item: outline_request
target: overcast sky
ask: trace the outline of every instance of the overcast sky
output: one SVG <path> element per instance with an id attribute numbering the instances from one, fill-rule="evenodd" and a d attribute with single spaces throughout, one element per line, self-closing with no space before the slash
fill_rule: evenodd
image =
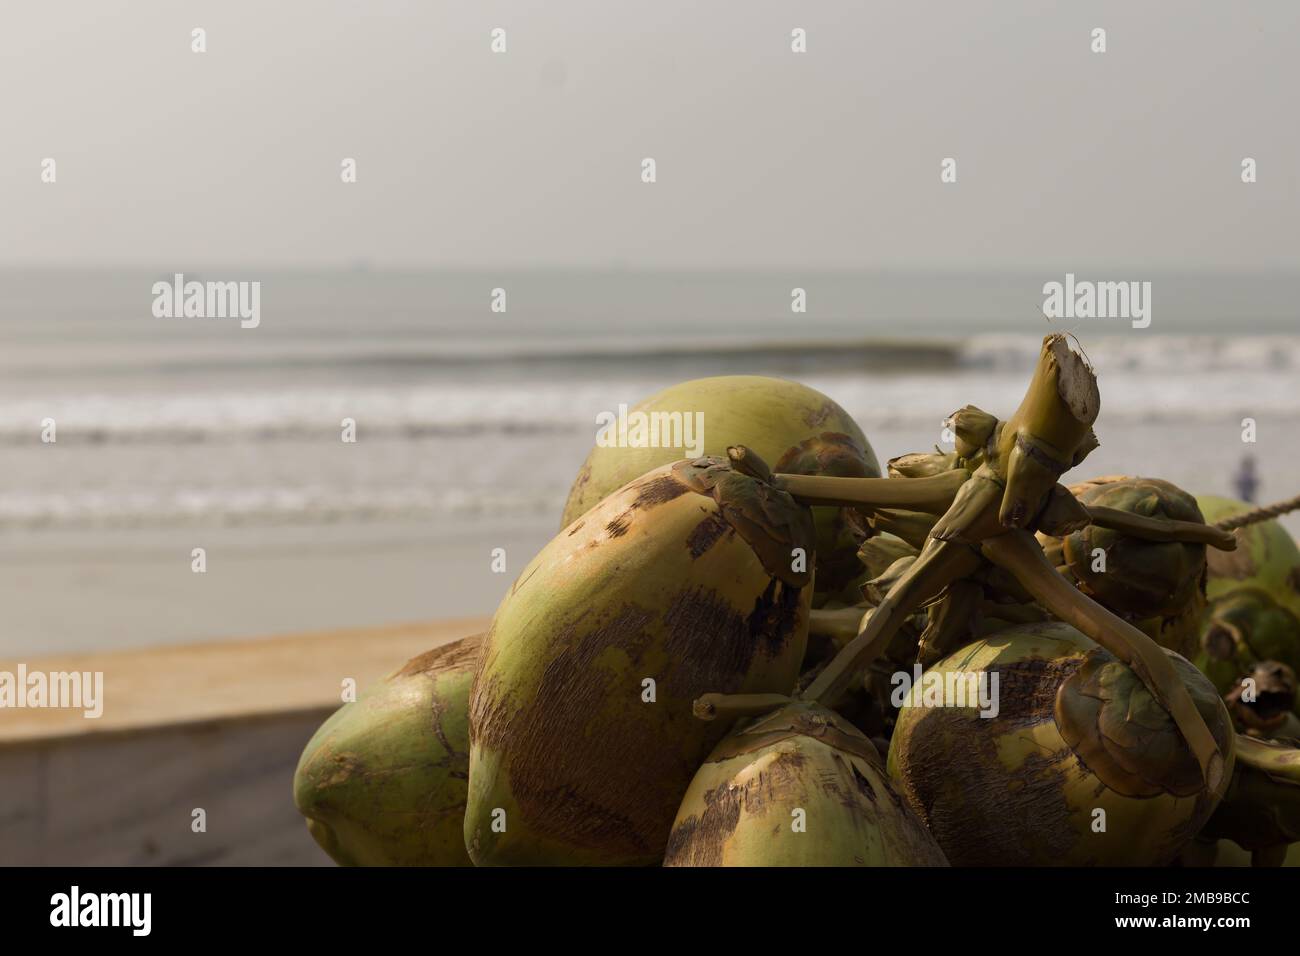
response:
<path id="1" fill-rule="evenodd" d="M 1300 261 L 1300 2 L 1230 2 L 916 2 L 721 0 L 512 0 L 145 2 L 6 0 L 0 20 L 0 266 L 214 265 L 428 267 L 1007 269 L 1118 264 L 1130 269 L 1292 270 Z M 957 158 L 957 184 L 939 183 L 940 160 Z M 340 182 L 342 158 L 358 160 L 358 183 Z M 1256 158 L 1259 183 L 1242 184 L 1239 163 Z M 493 27 L 507 29 L 507 54 L 489 50 Z M 640 182 L 642 157 L 657 161 L 658 183 Z M 808 53 L 791 53 L 790 30 L 806 29 Z M 1108 53 L 1090 52 L 1093 27 L 1106 28 Z M 193 27 L 207 29 L 207 53 L 190 52 Z M 45 157 L 57 161 L 57 184 L 40 182 Z"/>

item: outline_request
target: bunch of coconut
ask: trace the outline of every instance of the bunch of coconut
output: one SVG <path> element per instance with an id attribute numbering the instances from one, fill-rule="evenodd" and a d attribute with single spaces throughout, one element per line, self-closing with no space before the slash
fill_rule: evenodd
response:
<path id="1" fill-rule="evenodd" d="M 765 464 L 761 474 L 735 465 L 727 447 L 742 445 L 783 474 L 879 479 L 879 464 L 860 429 L 834 401 L 809 387 L 778 379 L 735 375 L 683 383 L 644 400 L 632 413 L 702 416 L 709 442 L 694 459 L 666 447 L 595 447 L 576 477 L 557 536 L 525 567 L 500 605 L 489 632 L 413 660 L 330 718 L 307 746 L 295 777 L 295 799 L 314 837 L 336 861 L 347 864 L 543 864 L 647 865 L 668 862 L 941 863 L 943 856 L 885 779 L 883 756 L 851 723 L 812 704 L 771 715 L 764 726 L 779 729 L 728 738 L 734 720 L 701 720 L 692 708 L 705 693 L 793 695 L 807 655 L 809 612 L 857 575 L 859 535 L 840 506 L 808 507 L 781 490 Z M 707 775 L 746 776 L 751 790 L 731 801 L 738 818 L 720 830 L 706 811 L 695 841 L 668 841 L 683 801 L 711 800 Z M 783 849 L 743 839 L 776 812 L 786 817 L 793 840 Z M 709 836 L 737 842 L 735 854 L 701 853 L 697 843 Z"/>
<path id="2" fill-rule="evenodd" d="M 1005 420 L 968 405 L 948 418 L 956 449 L 893 459 L 884 477 L 863 432 L 832 399 L 792 381 L 744 376 L 689 381 L 644 400 L 633 412 L 704 416 L 704 453 L 682 459 L 669 447 L 595 447 L 575 480 L 558 535 L 520 572 L 485 633 L 410 662 L 325 722 L 302 755 L 294 797 L 318 843 L 339 863 L 359 865 L 1165 865 L 1226 836 L 1271 863 L 1296 833 L 1294 745 L 1258 735 L 1243 747 L 1225 689 L 1188 661 L 1202 636 L 1215 554 L 1240 547 L 1238 534 L 1207 522 L 1192 496 L 1159 480 L 1113 476 L 1067 487 L 1059 480 L 1098 444 L 1093 425 L 1100 407 L 1094 372 L 1061 336 L 1046 338 L 1022 404 Z M 1260 806 L 1276 806 L 1273 826 L 1246 825 Z"/>

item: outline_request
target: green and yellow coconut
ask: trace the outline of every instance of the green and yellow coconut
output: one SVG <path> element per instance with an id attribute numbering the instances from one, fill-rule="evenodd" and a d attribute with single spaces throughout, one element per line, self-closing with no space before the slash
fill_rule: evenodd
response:
<path id="1" fill-rule="evenodd" d="M 1259 661 L 1275 660 L 1300 672 L 1300 549 L 1278 522 L 1272 519 L 1233 530 L 1239 546 L 1231 552 L 1209 551 L 1207 591 L 1209 606 L 1203 618 L 1199 653 L 1194 660 L 1224 694 L 1231 692 Z M 1251 510 L 1251 505 L 1222 498 L 1203 496 L 1197 499 L 1207 521 L 1218 522 Z"/>
<path id="2" fill-rule="evenodd" d="M 809 511 L 763 480 L 733 469 L 725 459 L 703 458 L 667 464 L 631 482 L 574 521 L 526 566 L 495 614 L 471 697 L 470 795 L 465 820 L 465 842 L 475 864 L 658 865 L 681 798 L 697 768 L 728 727 L 695 719 L 691 703 L 704 692 L 790 693 L 805 655 L 814 553 Z"/>
<path id="3" fill-rule="evenodd" d="M 1277 520 L 1267 520 L 1236 529 L 1232 532 L 1239 544 L 1234 551 L 1211 551 L 1208 557 L 1209 571 L 1206 596 L 1213 601 L 1229 593 L 1241 590 L 1259 590 L 1270 594 L 1278 604 L 1300 619 L 1300 548 Z M 1254 506 L 1234 500 L 1212 496 L 1197 496 L 1197 503 L 1207 522 L 1217 523 L 1252 510 Z"/>
<path id="4" fill-rule="evenodd" d="M 849 722 L 817 704 L 797 702 L 745 724 L 720 742 L 693 778 L 676 817 L 664 859 L 664 866 L 946 866 L 942 851 L 889 784 L 880 757 L 869 740 Z"/>
<path id="5" fill-rule="evenodd" d="M 303 752 L 294 777 L 294 800 L 316 842 L 339 864 L 359 866 L 470 866 L 464 845 L 463 821 L 468 791 L 469 744 L 468 699 L 483 635 L 477 635 L 443 646 L 415 658 L 333 714 L 317 731 Z"/>
<path id="6" fill-rule="evenodd" d="M 1207 788 L 1196 760 L 1170 717 L 1130 669 L 1075 629 L 1057 621 L 1018 626 L 993 634 L 944 658 L 914 683 L 902 704 L 891 741 L 888 768 L 904 800 L 920 817 L 953 865 L 1081 866 L 1154 866 L 1171 862 L 1213 813 L 1229 782 L 1235 737 L 1226 708 L 1210 682 L 1186 660 L 1166 650 L 1225 759 L 1225 773 L 1216 792 Z"/>
<path id="7" fill-rule="evenodd" d="M 643 474 L 689 454 L 724 457 L 729 446 L 742 445 L 751 449 L 777 472 L 845 477 L 880 477 L 878 460 L 860 428 L 838 404 L 818 391 L 795 382 L 764 376 L 719 376 L 683 382 L 648 397 L 628 411 L 628 441 L 601 442 L 590 453 L 570 491 L 561 522 L 565 528 L 608 495 Z M 839 507 L 814 507 L 818 558 L 816 589 L 818 595 L 838 593 L 861 571 L 855 556 L 858 544 Z M 670 434 L 699 420 L 703 434 L 690 433 L 691 440 L 702 442 L 701 448 L 685 451 L 682 443 L 649 445 L 651 423 Z"/>
<path id="8" fill-rule="evenodd" d="M 1130 622 L 1162 646 L 1189 657 L 1195 656 L 1205 604 L 1207 545 L 1198 542 L 1152 541 L 1093 524 L 1060 538 L 1038 535 L 1050 560 L 1087 595 Z M 1161 479 L 1109 475 L 1070 486 L 1069 490 L 1086 506 L 1113 509 L 1146 518 L 1205 523 L 1194 496 Z"/>

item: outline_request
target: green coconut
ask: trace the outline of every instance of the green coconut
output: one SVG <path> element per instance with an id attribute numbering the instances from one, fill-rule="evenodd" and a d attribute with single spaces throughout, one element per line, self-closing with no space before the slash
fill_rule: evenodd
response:
<path id="1" fill-rule="evenodd" d="M 702 761 L 728 728 L 723 724 L 695 719 L 693 700 L 706 692 L 790 693 L 806 649 L 813 553 L 811 516 L 786 494 L 714 457 L 667 464 L 635 480 L 577 518 L 526 566 L 495 614 L 471 696 L 470 796 L 465 817 L 465 842 L 475 864 L 659 864 L 683 793 Z"/>
<path id="2" fill-rule="evenodd" d="M 873 450 L 858 425 L 838 404 L 818 391 L 795 382 L 764 376 L 721 376 L 682 382 L 647 398 L 629 410 L 629 422 L 634 413 L 680 415 L 683 421 L 702 415 L 702 454 L 725 458 L 727 447 L 743 444 L 778 472 L 846 477 L 880 477 L 880 467 Z M 570 491 L 560 524 L 565 528 L 608 495 L 639 476 L 688 454 L 680 447 L 604 447 L 597 445 L 589 454 Z M 830 595 L 843 589 L 861 571 L 855 555 L 859 542 L 839 507 L 814 507 L 817 545 L 817 595 Z"/>
<path id="3" fill-rule="evenodd" d="M 357 701 L 346 704 L 322 724 L 305 748 L 294 776 L 294 800 L 316 842 L 339 864 L 359 866 L 470 866 L 463 839 L 463 819 L 467 800 L 469 755 L 468 699 L 483 634 L 444 645 L 414 659 L 367 690 Z"/>
<path id="4" fill-rule="evenodd" d="M 1259 662 L 1269 659 L 1285 663 L 1293 669 L 1300 665 L 1300 626 L 1293 615 L 1282 607 L 1265 592 L 1251 589 L 1240 589 L 1222 596 L 1210 605 L 1203 620 L 1200 650 L 1195 662 L 1224 694 L 1231 693 Z"/>
<path id="5" fill-rule="evenodd" d="M 720 742 L 694 777 L 676 816 L 664 860 L 664 866 L 946 866 L 942 851 L 888 783 L 880 757 L 869 740 L 848 721 L 816 704 L 794 703 L 745 724 Z"/>
<path id="6" fill-rule="evenodd" d="M 921 818 L 953 865 L 1088 866 L 1147 866 L 1167 864 L 1195 836 L 1217 806 L 1229 782 L 1235 737 L 1226 708 L 1210 682 L 1184 659 L 1166 650 L 1225 759 L 1225 773 L 1216 791 L 1206 788 L 1198 763 L 1170 717 L 1130 669 L 1075 629 L 1057 621 L 1011 627 L 967 646 L 938 662 L 911 688 L 898 715 L 889 752 L 889 770 L 904 800 Z M 982 674 L 984 691 L 997 705 L 983 710 L 975 693 Z"/>
<path id="7" fill-rule="evenodd" d="M 1236 529 L 1232 532 L 1239 542 L 1235 551 L 1210 551 L 1208 556 L 1209 574 L 1207 584 L 1207 596 L 1212 602 L 1229 593 L 1243 589 L 1265 591 L 1279 604 L 1300 620 L 1300 548 L 1277 520 L 1267 520 Z M 1196 501 L 1207 523 L 1216 523 L 1250 511 L 1254 506 L 1234 500 L 1212 496 L 1198 496 Z"/>
<path id="8" fill-rule="evenodd" d="M 1093 524 L 1060 538 L 1038 535 L 1049 558 L 1090 597 L 1138 627 L 1159 644 L 1186 656 L 1195 655 L 1205 601 L 1207 546 L 1202 543 L 1147 540 Z M 1159 479 L 1110 475 L 1070 486 L 1069 490 L 1086 506 L 1113 509 L 1142 517 L 1204 523 L 1195 498 L 1173 484 Z M 1098 559 L 1098 553 L 1104 554 L 1104 565 Z"/>
<path id="9" fill-rule="evenodd" d="M 1239 546 L 1233 552 L 1208 551 L 1207 596 L 1210 604 L 1203 618 L 1196 663 L 1224 694 L 1231 692 L 1259 661 L 1275 660 L 1300 672 L 1300 549 L 1278 522 L 1272 519 L 1233 530 Z M 1250 504 L 1203 495 L 1197 499 L 1208 523 L 1218 522 L 1251 510 Z"/>

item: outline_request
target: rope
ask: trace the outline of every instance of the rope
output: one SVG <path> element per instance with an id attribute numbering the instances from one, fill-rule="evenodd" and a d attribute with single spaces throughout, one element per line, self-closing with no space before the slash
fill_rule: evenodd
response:
<path id="1" fill-rule="evenodd" d="M 1218 522 L 1214 526 L 1224 531 L 1228 531 L 1266 521 L 1295 510 L 1300 509 L 1300 495 L 1265 507 L 1254 509 Z"/>

